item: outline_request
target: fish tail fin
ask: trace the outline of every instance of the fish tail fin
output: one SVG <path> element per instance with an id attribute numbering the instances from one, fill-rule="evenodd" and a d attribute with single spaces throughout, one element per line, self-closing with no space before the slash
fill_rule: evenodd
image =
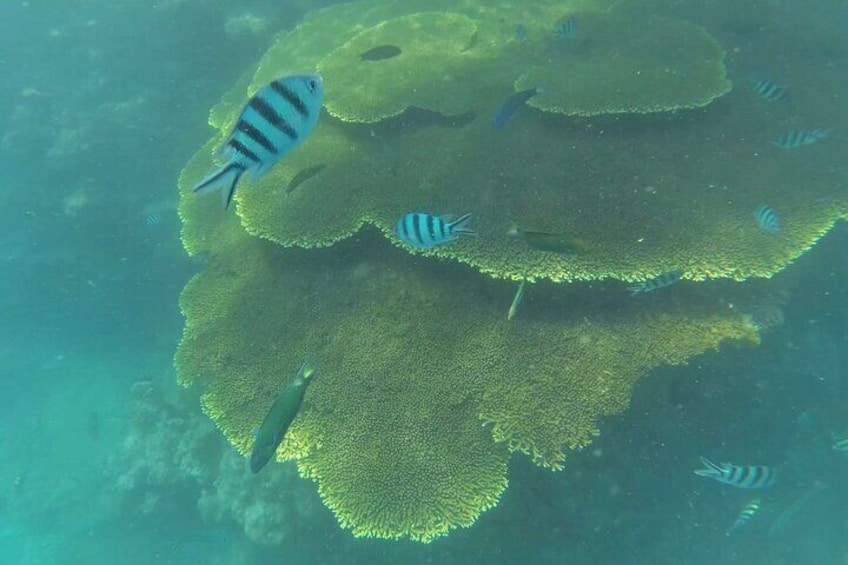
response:
<path id="1" fill-rule="evenodd" d="M 722 476 L 722 468 L 718 465 L 709 460 L 702 456 L 700 458 L 702 465 L 706 468 L 693 471 L 696 475 L 713 478 Z"/>
<path id="2" fill-rule="evenodd" d="M 295 378 L 296 382 L 297 381 L 305 382 L 312 378 L 315 372 L 315 367 L 310 358 L 307 358 L 302 364 Z"/>
<path id="3" fill-rule="evenodd" d="M 450 224 L 450 234 L 477 235 L 477 232 L 471 228 L 469 224 L 472 216 L 471 212 L 461 216 Z"/>
<path id="4" fill-rule="evenodd" d="M 223 196 L 224 208 L 227 209 L 231 203 L 238 183 L 246 168 L 241 163 L 231 162 L 222 167 L 201 181 L 193 188 L 193 192 L 198 193 L 207 193 L 220 188 L 224 188 Z"/>

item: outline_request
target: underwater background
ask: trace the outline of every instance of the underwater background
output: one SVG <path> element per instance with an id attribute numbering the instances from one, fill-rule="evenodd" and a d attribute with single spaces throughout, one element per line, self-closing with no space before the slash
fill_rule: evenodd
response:
<path id="1" fill-rule="evenodd" d="M 561 471 L 544 468 L 519 452 L 509 456 L 506 491 L 470 525 L 429 541 L 354 537 L 322 502 L 314 481 L 300 478 L 293 462 L 272 463 L 257 475 L 201 408 L 198 391 L 173 365 L 186 326 L 179 299 L 189 280 L 213 263 L 206 253 L 185 253 L 177 178 L 210 137 L 209 110 L 253 69 L 275 40 L 331 2 L 303 1 L 168 0 L 128 2 L 14 0 L 0 6 L 0 133 L 3 301 L 2 386 L 0 481 L 0 562 L 5 563 L 515 563 L 660 564 L 743 563 L 848 563 L 846 506 L 848 464 L 845 362 L 848 321 L 848 234 L 843 223 L 846 184 L 843 94 L 848 91 L 847 9 L 839 2 L 628 2 L 630 34 L 651 34 L 650 13 L 701 24 L 721 44 L 732 91 L 702 111 L 718 111 L 727 139 L 745 140 L 771 119 L 777 134 L 815 127 L 831 130 L 826 140 L 784 149 L 762 142 L 762 153 L 778 152 L 809 179 L 827 179 L 835 226 L 785 269 L 751 283 L 718 281 L 692 291 L 708 274 L 690 266 L 691 280 L 630 298 L 625 285 L 599 277 L 557 296 L 557 276 L 543 283 L 535 301 L 531 289 L 517 317 L 612 316 L 635 300 L 685 302 L 688 298 L 733 307 L 734 285 L 755 285 L 760 344 L 732 340 L 680 364 L 656 366 L 634 384 L 628 407 L 597 416 L 600 434 L 582 449 L 569 451 Z M 692 109 L 673 112 L 674 124 L 626 115 L 564 118 L 525 107 L 496 137 L 529 135 L 533 128 L 605 129 L 622 137 L 663 129 L 650 146 L 677 156 Z M 372 227 L 321 253 L 329 261 L 324 276 L 374 281 L 383 265 L 406 265 L 405 250 L 386 244 L 377 212 Z M 418 256 L 403 273 L 496 302 L 504 321 L 515 287 L 430 256 Z M 757 494 L 696 476 L 702 458 L 768 466 L 780 473 L 777 484 Z M 591 192 L 576 154 L 571 158 L 542 153 L 540 171 L 550 164 L 566 172 L 564 190 Z M 768 100 L 757 80 L 781 84 L 784 76 L 804 76 L 803 69 L 825 70 L 807 84 L 788 81 L 789 100 Z M 579 41 L 592 22 L 580 17 L 550 24 L 551 41 Z M 383 146 L 393 126 L 356 132 L 378 141 L 376 165 L 392 175 L 394 154 Z M 517 41 L 533 40 L 517 2 L 498 22 Z M 728 150 L 719 166 L 724 171 L 748 168 L 750 156 Z M 219 216 L 239 225 L 214 197 L 197 196 Z M 757 508 L 742 527 L 733 527 L 742 510 L 757 497 Z M 568 43 L 553 48 L 568 77 Z M 286 286 L 273 304 L 301 299 Z M 756 229 L 753 205 L 738 211 Z M 802 201 L 809 187 L 798 183 L 791 198 Z M 662 229 L 689 231 L 696 225 L 662 225 Z M 645 180 L 645 194 L 666 190 Z M 740 186 L 719 186 L 704 190 L 743 191 Z M 340 352 L 345 344 L 334 341 L 322 346 Z M 652 178 L 651 162 L 645 161 L 643 179 Z M 461 118 L 449 128 L 473 128 Z M 493 109 L 510 94 L 499 90 Z M 607 211 L 599 224 L 616 224 Z M 605 167 L 616 177 L 615 159 Z M 695 216 L 714 223 L 708 211 Z M 227 437 L 238 444 L 241 429 Z"/>

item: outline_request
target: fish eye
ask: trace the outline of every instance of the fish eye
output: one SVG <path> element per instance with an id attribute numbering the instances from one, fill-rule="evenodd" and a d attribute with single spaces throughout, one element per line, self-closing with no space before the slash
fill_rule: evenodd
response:
<path id="1" fill-rule="evenodd" d="M 314 79 L 310 79 L 308 82 L 308 88 L 310 92 L 314 92 L 317 88 L 317 81 Z"/>

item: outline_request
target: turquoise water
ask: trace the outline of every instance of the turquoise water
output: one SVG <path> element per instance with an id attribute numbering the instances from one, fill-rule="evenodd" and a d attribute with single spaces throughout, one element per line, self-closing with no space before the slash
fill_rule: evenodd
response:
<path id="1" fill-rule="evenodd" d="M 842 224 L 775 281 L 789 290 L 783 324 L 767 333 L 760 348 L 729 348 L 694 359 L 688 366 L 660 369 L 637 385 L 629 411 L 601 421 L 602 434 L 589 448 L 570 457 L 564 472 L 550 473 L 517 456 L 510 464 L 510 485 L 498 507 L 483 514 L 475 525 L 427 545 L 410 542 L 354 539 L 321 503 L 313 483 L 298 478 L 293 464 L 272 465 L 255 477 L 201 412 L 196 398 L 176 386 L 172 360 L 183 325 L 177 301 L 181 288 L 204 263 L 186 258 L 180 244 L 175 179 L 187 159 L 208 138 L 207 110 L 267 48 L 272 32 L 294 26 L 314 2 L 162 0 L 127 3 L 7 1 L 0 9 L 0 110 L 2 167 L 0 254 L 3 313 L 0 388 L 5 403 L 0 415 L 0 563 L 30 564 L 113 563 L 554 563 L 619 564 L 846 563 L 847 458 L 831 450 L 831 434 L 847 431 L 848 235 Z M 713 31 L 733 45 L 755 45 L 758 22 L 814 37 L 845 31 L 845 10 L 837 4 L 764 3 Z M 694 476 L 701 454 L 720 460 L 767 462 L 781 469 L 781 482 L 763 497 L 762 510 L 742 531 L 725 534 L 752 495 Z M 830 58 L 834 69 L 843 69 L 848 59 L 830 43 L 809 56 Z M 779 69 L 781 53 L 765 49 L 757 66 Z M 245 29 L 229 23 L 249 12 L 267 24 Z"/>

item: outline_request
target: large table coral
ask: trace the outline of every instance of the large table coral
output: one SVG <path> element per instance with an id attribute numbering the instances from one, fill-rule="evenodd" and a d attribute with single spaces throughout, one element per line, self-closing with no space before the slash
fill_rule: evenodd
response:
<path id="1" fill-rule="evenodd" d="M 659 365 L 680 363 L 727 340 L 757 341 L 763 318 L 717 307 L 707 285 L 687 283 L 631 300 L 621 284 L 618 293 L 552 283 L 610 278 L 640 282 L 667 272 L 681 272 L 684 279 L 769 277 L 800 255 L 844 215 L 847 202 L 837 174 L 819 151 L 803 162 L 768 145 L 775 124 L 757 116 L 757 98 L 734 93 L 699 110 L 620 117 L 619 112 L 669 111 L 707 104 L 728 90 L 720 50 L 701 27 L 668 20 L 656 23 L 680 50 L 645 64 L 654 80 L 628 83 L 630 107 L 615 95 L 622 77 L 605 78 L 613 91 L 591 83 L 593 49 L 614 54 L 615 33 L 591 35 L 594 24 L 627 18 L 610 2 L 531 3 L 368 0 L 319 10 L 280 39 L 209 115 L 218 134 L 192 157 L 180 176 L 183 241 L 189 253 L 209 255 L 208 266 L 187 285 L 180 300 L 187 322 L 176 360 L 181 384 L 199 387 L 204 409 L 242 455 L 250 452 L 254 431 L 276 395 L 308 355 L 318 364 L 318 376 L 278 453 L 279 460 L 296 459 L 301 474 L 314 480 L 324 502 L 355 535 L 427 541 L 470 523 L 498 501 L 507 484 L 506 469 L 511 452 L 525 453 L 541 466 L 561 468 L 570 449 L 585 447 L 598 432 L 599 418 L 625 410 L 633 383 Z M 246 184 L 237 196 L 237 215 L 221 213 L 219 201 L 191 194 L 191 185 L 214 166 L 214 151 L 248 96 L 280 73 L 324 69 L 329 111 L 308 141 L 258 182 Z M 405 247 L 391 231 L 399 216 L 412 210 L 455 215 L 471 212 L 478 234 L 419 254 Z M 530 86 L 582 55 L 588 58 L 573 79 L 596 92 L 573 107 L 577 84 L 554 80 L 500 132 L 492 128 L 492 115 L 516 89 Z M 697 85 L 673 79 L 658 88 L 655 70 L 687 60 L 687 53 L 701 53 Z M 508 323 L 504 312 L 516 287 L 497 278 L 530 281 L 520 316 Z M 758 228 L 752 212 L 765 203 L 780 216 L 781 232 L 770 234 Z M 553 36 L 555 22 L 574 17 L 579 24 L 574 39 Z M 427 57 L 426 45 L 408 37 L 416 27 L 424 30 L 444 57 Z M 362 58 L 370 43 L 395 46 L 385 58 Z M 580 242 L 573 250 L 538 245 L 537 231 L 545 241 Z M 309 169 L 319 172 L 293 190 L 289 181 Z M 613 67 L 625 74 L 642 63 L 638 56 Z M 637 55 L 643 58 L 656 49 L 653 36 Z M 563 115 L 602 114 L 590 120 Z"/>
<path id="2" fill-rule="evenodd" d="M 756 339 L 756 332 L 746 317 L 653 301 L 629 301 L 615 314 L 573 308 L 550 288 L 537 290 L 534 301 L 521 321 L 506 322 L 505 308 L 511 288 L 461 267 L 418 259 L 372 236 L 323 250 L 288 250 L 245 234 L 239 242 L 215 255 L 206 269 L 188 284 L 180 300 L 187 324 L 176 359 L 181 383 L 200 387 L 203 407 L 239 451 L 248 454 L 255 430 L 277 393 L 292 377 L 303 357 L 314 358 L 319 374 L 277 456 L 297 459 L 301 474 L 316 480 L 322 498 L 343 525 L 359 536 L 404 537 L 427 541 L 456 527 L 470 525 L 482 511 L 496 504 L 507 483 L 506 466 L 511 449 L 530 453 L 538 464 L 559 468 L 568 449 L 585 446 L 596 432 L 599 417 L 625 409 L 633 382 L 659 363 L 679 363 L 730 338 Z"/>
<path id="3" fill-rule="evenodd" d="M 442 12 L 422 12 L 422 3 L 371 2 L 322 9 L 279 40 L 213 111 L 209 120 L 224 136 L 248 94 L 285 69 L 325 67 L 330 111 L 343 119 L 324 116 L 312 138 L 257 183 L 248 183 L 237 197 L 241 222 L 249 232 L 285 246 L 324 247 L 351 236 L 365 224 L 375 225 L 396 243 L 392 229 L 400 215 L 412 211 L 459 214 L 471 212 L 481 237 L 430 250 L 430 254 L 461 261 L 497 278 L 564 281 L 612 278 L 639 282 L 669 271 L 682 271 L 685 279 L 768 277 L 786 266 L 825 234 L 848 206 L 837 171 L 820 167 L 820 159 L 799 161 L 769 145 L 776 127 L 760 109 L 761 100 L 743 93 L 696 111 L 580 121 L 557 114 L 641 112 L 699 106 L 727 91 L 720 47 L 696 25 L 656 18 L 644 24 L 663 31 L 640 41 L 641 49 L 625 51 L 608 30 L 628 21 L 626 12 L 541 4 L 525 14 L 494 4 L 488 11 L 469 1 Z M 370 37 L 378 43 L 410 27 L 434 35 L 443 19 L 459 22 L 446 40 L 432 48 L 452 51 L 452 57 L 427 57 L 426 43 L 402 42 L 410 51 L 382 61 L 359 61 Z M 529 103 L 555 112 L 527 108 L 501 132 L 491 127 L 491 116 L 513 90 L 516 79 L 520 88 L 537 84 L 547 89 Z M 507 234 L 513 226 L 579 239 L 584 250 L 578 254 L 549 252 Z M 558 15 L 576 14 L 579 28 L 572 44 L 555 48 L 552 27 Z M 779 214 L 784 229 L 776 236 L 762 232 L 751 217 L 754 209 L 765 202 Z M 182 176 L 196 180 L 213 167 L 214 140 L 196 154 Z M 289 195 L 285 187 L 301 170 L 325 164 L 322 174 Z M 516 40 L 513 22 L 526 22 L 528 39 Z M 183 237 L 189 250 L 203 247 L 187 230 Z M 839 149 L 824 142 L 813 148 L 819 156 Z M 349 123 L 394 115 L 403 108 L 404 114 L 366 124 Z M 672 42 L 665 51 L 655 42 L 664 37 Z M 656 52 L 655 67 L 642 62 Z"/>

